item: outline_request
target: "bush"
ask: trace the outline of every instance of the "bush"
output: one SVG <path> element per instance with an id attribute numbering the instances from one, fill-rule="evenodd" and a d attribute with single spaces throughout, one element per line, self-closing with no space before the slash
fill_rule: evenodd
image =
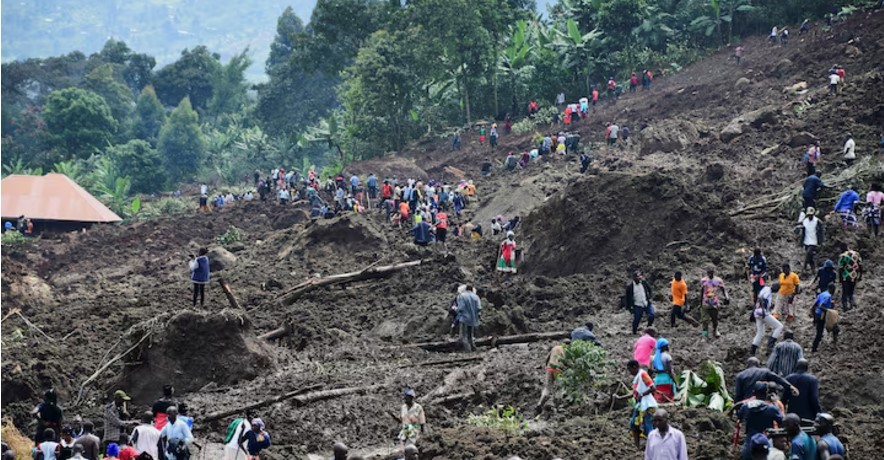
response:
<path id="1" fill-rule="evenodd" d="M 0 238 L 0 244 L 5 245 L 12 246 L 25 244 L 29 240 L 21 232 L 17 231 L 5 231 Z"/>
<path id="2" fill-rule="evenodd" d="M 142 202 L 140 211 L 137 215 L 139 219 L 147 220 L 161 217 L 177 215 L 191 212 L 195 209 L 195 204 L 192 199 L 182 198 L 163 198 L 154 202 Z"/>
<path id="3" fill-rule="evenodd" d="M 227 246 L 233 243 L 241 241 L 243 238 L 243 232 L 235 226 L 230 226 L 226 232 L 218 237 L 217 238 L 218 243 L 223 246 Z"/>
<path id="4" fill-rule="evenodd" d="M 557 374 L 557 379 L 565 394 L 565 399 L 574 404 L 582 404 L 592 390 L 605 384 L 608 378 L 608 372 L 615 364 L 607 358 L 605 349 L 587 341 L 581 340 L 576 340 L 564 347 L 564 354 L 555 367 L 562 372 Z"/>
<path id="5" fill-rule="evenodd" d="M 470 415 L 467 422 L 471 425 L 479 427 L 488 427 L 512 433 L 520 433 L 528 428 L 528 422 L 517 411 L 513 406 L 499 406 L 490 409 L 481 415 Z"/>
<path id="6" fill-rule="evenodd" d="M 555 106 L 542 107 L 533 118 L 527 117 L 515 123 L 512 128 L 514 133 L 521 134 L 532 132 L 542 125 L 547 125 L 551 123 L 554 115 L 558 110 Z"/>

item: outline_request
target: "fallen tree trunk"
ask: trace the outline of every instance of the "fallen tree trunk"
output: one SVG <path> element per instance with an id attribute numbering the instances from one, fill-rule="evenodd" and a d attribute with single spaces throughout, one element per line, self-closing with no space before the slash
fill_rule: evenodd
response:
<path id="1" fill-rule="evenodd" d="M 312 385 L 307 387 L 296 390 L 251 404 L 228 410 L 212 413 L 201 419 L 204 424 L 235 415 L 244 414 L 248 411 L 268 406 L 272 404 L 292 398 L 317 389 L 322 385 Z"/>
<path id="2" fill-rule="evenodd" d="M 258 336 L 259 339 L 264 340 L 274 340 L 282 338 L 292 334 L 293 329 L 288 325 L 283 326 L 265 333 Z"/>
<path id="3" fill-rule="evenodd" d="M 238 302 L 233 294 L 228 282 L 222 277 L 218 277 L 218 281 L 221 288 L 227 298 L 231 308 L 236 310 L 241 309 Z"/>
<path id="4" fill-rule="evenodd" d="M 326 277 L 316 278 L 312 278 L 296 286 L 282 296 L 281 303 L 284 305 L 291 305 L 306 293 L 311 291 L 319 287 L 328 286 L 362 280 L 381 277 L 385 276 L 403 269 L 420 265 L 422 261 L 417 260 L 384 266 L 376 266 L 371 265 L 360 271 L 333 275 Z"/>
<path id="5" fill-rule="evenodd" d="M 499 345 L 529 343 L 547 340 L 551 340 L 564 339 L 570 337 L 570 331 L 557 331 L 555 332 L 533 333 L 496 337 L 493 336 L 475 340 L 475 345 L 485 347 L 495 347 Z M 428 342 L 408 344 L 396 347 L 397 348 L 421 348 L 428 351 L 451 351 L 460 349 L 462 345 L 460 341 L 446 341 L 444 342 Z"/>

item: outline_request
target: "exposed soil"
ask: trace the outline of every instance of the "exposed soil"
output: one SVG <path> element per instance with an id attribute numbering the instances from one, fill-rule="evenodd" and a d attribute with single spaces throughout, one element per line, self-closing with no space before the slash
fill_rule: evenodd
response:
<path id="1" fill-rule="evenodd" d="M 443 340 L 448 332 L 447 307 L 459 283 L 475 282 L 484 305 L 481 335 L 567 330 L 591 319 L 611 358 L 621 365 L 631 354 L 630 315 L 617 306 L 628 269 L 641 267 L 652 283 L 662 318 L 667 314 L 667 286 L 672 270 L 684 270 L 693 292 L 707 265 L 714 264 L 732 291 L 732 306 L 723 311 L 721 339 L 705 341 L 694 328 L 657 323 L 663 335 L 672 340 L 675 369 L 694 368 L 707 358 L 722 363 L 729 380 L 743 367 L 754 328 L 744 320 L 750 291 L 741 268 L 752 247 L 763 247 L 772 267 L 790 261 L 797 268 L 804 257 L 793 232 L 794 207 L 731 217 L 728 213 L 754 199 L 777 193 L 803 177 L 801 134 L 808 133 L 822 140 L 824 180 L 844 170 L 837 155 L 847 129 L 853 132 L 860 158 L 874 157 L 857 183 L 864 193 L 871 181 L 884 181 L 876 137 L 884 125 L 884 80 L 880 65 L 884 49 L 884 12 L 857 14 L 828 33 L 819 28 L 782 48 L 767 45 L 763 36 L 747 40 L 743 67 L 735 66 L 724 49 L 677 74 L 656 79 L 652 92 L 625 96 L 615 104 L 606 104 L 575 128 L 594 156 L 595 173 L 580 176 L 575 158 L 555 158 L 530 165 L 526 170 L 479 177 L 479 164 L 492 153 L 465 132 L 462 151 L 450 151 L 450 139 L 427 138 L 400 155 L 347 166 L 356 173 L 455 180 L 447 165 L 465 171 L 478 187 L 479 200 L 470 205 L 463 218 L 484 224 L 497 215 L 524 217 L 516 239 L 526 258 L 519 274 L 504 280 L 493 271 L 499 241 L 489 237 L 475 242 L 452 238 L 447 256 L 438 248 L 419 248 L 375 212 L 310 222 L 303 207 L 252 202 L 214 212 L 46 237 L 34 245 L 2 248 L 4 314 L 14 307 L 52 339 L 48 340 L 14 315 L 3 321 L 2 408 L 22 431 L 30 432 L 28 413 L 45 387 L 56 387 L 67 415 L 81 414 L 102 424 L 101 400 L 119 387 L 133 393 L 138 410 L 160 395 L 162 384 L 175 383 L 195 418 L 318 384 L 324 389 L 377 385 L 383 389 L 297 406 L 288 400 L 258 410 L 275 439 L 266 456 L 269 460 L 328 453 L 335 440 L 383 456 L 394 448 L 401 388 L 413 386 L 426 410 L 431 430 L 419 443 L 425 459 L 498 458 L 640 458 L 625 428 L 629 409 L 603 401 L 577 410 L 559 402 L 520 436 L 466 424 L 467 417 L 497 405 L 511 405 L 531 417 L 544 379 L 543 363 L 553 342 L 506 346 L 480 352 L 480 361 L 432 364 L 462 355 L 427 352 L 401 344 Z M 845 231 L 830 217 L 821 257 L 835 258 L 839 241 L 848 241 L 864 256 L 867 272 L 858 289 L 859 308 L 845 315 L 838 349 L 827 339 L 810 363 L 821 381 L 822 405 L 836 415 L 853 458 L 876 458 L 884 447 L 881 355 L 884 330 L 884 248 L 863 231 Z M 232 312 L 217 282 L 207 285 L 207 306 L 192 309 L 186 259 L 201 246 L 217 247 L 216 239 L 232 225 L 244 230 L 244 240 L 227 246 L 236 261 L 222 271 L 244 311 Z M 691 459 L 729 459 L 733 420 L 703 409 L 675 409 L 674 422 L 687 436 Z M 424 264 L 386 277 L 311 290 L 290 307 L 278 302 L 285 292 L 308 279 L 419 258 Z M 599 147 L 606 120 L 631 127 L 631 143 L 621 150 Z M 813 331 L 805 311 L 813 299 L 809 289 L 798 297 L 800 315 L 792 327 L 808 355 Z M 149 327 L 154 333 L 88 387 L 76 405 L 80 385 L 107 360 L 139 342 Z M 843 95 L 827 97 L 825 73 L 836 62 L 849 74 Z M 494 158 L 530 148 L 530 135 L 504 135 Z M 196 426 L 201 443 L 220 443 L 229 419 Z M 294 333 L 276 343 L 262 343 L 256 336 L 286 324 Z M 809 92 L 795 96 L 782 90 L 804 80 Z M 820 207 L 829 208 L 838 190 L 825 192 Z M 625 370 L 616 368 L 612 379 L 628 382 Z M 743 76 L 750 81 L 738 90 L 734 83 Z M 807 283 L 813 274 L 799 273 Z"/>

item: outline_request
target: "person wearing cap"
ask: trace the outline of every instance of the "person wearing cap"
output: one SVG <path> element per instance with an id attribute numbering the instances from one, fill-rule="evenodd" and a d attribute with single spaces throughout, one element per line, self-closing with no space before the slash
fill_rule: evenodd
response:
<path id="1" fill-rule="evenodd" d="M 835 436 L 833 432 L 835 421 L 833 416 L 827 413 L 819 413 L 815 419 L 814 424 L 816 431 L 819 436 L 817 443 L 817 451 L 820 460 L 829 460 L 832 455 L 836 455 L 845 456 L 847 451 L 839 438 Z"/>
<path id="2" fill-rule="evenodd" d="M 767 365 L 768 369 L 777 374 L 783 376 L 787 376 L 791 374 L 795 371 L 798 361 L 804 358 L 802 346 L 793 341 L 794 333 L 790 329 L 783 332 L 783 340 L 774 347 L 768 359 Z"/>
<path id="3" fill-rule="evenodd" d="M 813 284 L 817 284 L 816 293 L 818 294 L 824 291 L 828 288 L 829 284 L 834 284 L 837 280 L 838 274 L 835 267 L 835 263 L 830 259 L 826 259 L 821 267 L 818 268 L 815 277 L 811 283 Z"/>
<path id="4" fill-rule="evenodd" d="M 653 417 L 653 424 L 655 429 L 648 434 L 645 450 L 644 460 L 688 460 L 686 441 L 683 433 L 679 430 L 669 425 L 669 413 L 664 409 L 658 409 Z"/>
<path id="5" fill-rule="evenodd" d="M 426 421 L 424 410 L 421 405 L 414 401 L 416 395 L 413 389 L 407 388 L 404 392 L 403 397 L 404 401 L 400 411 L 400 418 L 402 425 L 398 438 L 404 450 L 405 444 L 416 444 L 418 439 L 419 435 L 424 433 L 425 429 Z"/>
<path id="6" fill-rule="evenodd" d="M 809 206 L 800 221 L 801 241 L 805 250 L 805 259 L 801 269 L 807 268 L 812 271 L 816 268 L 815 256 L 817 248 L 824 242 L 825 225 L 822 220 L 817 217 L 815 208 Z"/>
<path id="7" fill-rule="evenodd" d="M 12 222 L 10 221 L 6 221 L 4 224 L 4 232 L 15 231 L 15 228 Z"/>
<path id="8" fill-rule="evenodd" d="M 735 407 L 737 416 L 742 422 L 745 428 L 745 440 L 741 454 L 741 460 L 752 460 L 752 439 L 757 434 L 762 434 L 767 430 L 773 428 L 775 424 L 782 423 L 783 417 L 779 409 L 774 405 L 766 401 L 768 390 L 768 385 L 760 382 L 753 383 L 752 392 L 754 397 L 738 402 Z"/>
<path id="9" fill-rule="evenodd" d="M 121 428 L 132 423 L 125 421 L 130 418 L 127 410 L 126 403 L 132 399 L 122 390 L 116 390 L 113 395 L 111 400 L 105 405 L 104 420 L 104 436 L 103 441 L 106 446 L 110 443 L 116 443 L 120 440 Z"/>
<path id="10" fill-rule="evenodd" d="M 771 448 L 770 441 L 768 437 L 761 433 L 757 433 L 748 440 L 751 460 L 767 460 L 770 458 Z"/>
<path id="11" fill-rule="evenodd" d="M 109 460 L 118 460 L 120 451 L 119 443 L 115 442 L 110 442 L 107 446 L 105 450 L 105 455 L 104 459 Z"/>
<path id="12" fill-rule="evenodd" d="M 160 432 L 153 424 L 153 414 L 150 410 L 141 414 L 141 424 L 135 427 L 131 435 L 131 443 L 139 454 L 146 452 L 154 459 L 158 459 L 158 444 L 160 437 Z"/>
<path id="13" fill-rule="evenodd" d="M 633 312 L 632 329 L 633 336 L 637 334 L 639 325 L 643 316 L 647 313 L 647 325 L 650 329 L 653 325 L 655 314 L 652 302 L 652 292 L 650 286 L 644 278 L 640 270 L 633 270 L 631 281 L 626 284 L 624 297 L 625 307 Z M 647 365 L 646 361 L 643 365 Z"/>
<path id="14" fill-rule="evenodd" d="M 701 288 L 701 311 L 702 333 L 703 337 L 708 337 L 708 327 L 710 320 L 713 327 L 713 333 L 716 338 L 721 336 L 718 330 L 719 318 L 719 309 L 722 303 L 726 305 L 730 303 L 729 296 L 723 281 L 720 277 L 715 276 L 715 270 L 712 266 L 707 269 L 707 276 L 702 278 L 700 282 Z M 724 296 L 723 300 L 720 299 L 719 292 Z"/>
<path id="15" fill-rule="evenodd" d="M 246 460 L 259 460 L 260 451 L 267 448 L 271 445 L 271 438 L 269 434 L 265 429 L 265 423 L 259 418 L 255 418 L 250 422 L 251 429 L 243 433 L 239 439 L 240 445 L 245 444 L 247 453 Z"/>
<path id="16" fill-rule="evenodd" d="M 659 338 L 656 342 L 656 351 L 651 362 L 651 367 L 654 373 L 654 383 L 657 389 L 654 395 L 658 402 L 664 403 L 673 401 L 675 396 L 676 386 L 675 374 L 672 367 L 672 358 L 669 352 L 670 348 L 670 342 L 665 338 Z"/>

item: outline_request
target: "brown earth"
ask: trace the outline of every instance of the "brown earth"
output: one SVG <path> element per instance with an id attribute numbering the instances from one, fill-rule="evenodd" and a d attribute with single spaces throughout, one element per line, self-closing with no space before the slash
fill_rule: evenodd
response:
<path id="1" fill-rule="evenodd" d="M 475 282 L 484 303 L 482 335 L 563 330 L 590 319 L 618 365 L 630 356 L 630 315 L 616 306 L 629 269 L 640 266 L 653 284 L 657 306 L 667 306 L 666 286 L 673 270 L 684 270 L 693 292 L 707 265 L 714 264 L 731 288 L 734 301 L 723 313 L 723 338 L 707 341 L 685 324 L 674 330 L 661 320 L 658 327 L 672 342 L 676 369 L 694 368 L 707 358 L 721 362 L 730 380 L 742 367 L 754 329 L 743 319 L 750 292 L 741 269 L 751 247 L 763 246 L 772 267 L 787 262 L 799 267 L 803 254 L 793 235 L 794 204 L 762 213 L 728 215 L 752 200 L 777 193 L 803 177 L 800 142 L 809 134 L 822 140 L 824 180 L 845 170 L 837 155 L 847 129 L 854 133 L 860 158 L 872 157 L 856 181 L 864 193 L 871 181 L 884 181 L 876 137 L 884 124 L 884 90 L 880 64 L 884 49 L 884 12 L 859 13 L 827 33 L 821 27 L 782 48 L 768 46 L 762 36 L 747 40 L 743 67 L 736 67 L 725 49 L 676 74 L 657 79 L 650 94 L 625 95 L 617 104 L 606 104 L 576 128 L 594 157 L 595 173 L 579 177 L 576 159 L 552 158 L 515 173 L 478 177 L 479 163 L 492 153 L 464 133 L 462 151 L 451 152 L 448 138 L 426 138 L 400 155 L 347 166 L 352 172 L 455 180 L 445 167 L 461 168 L 478 184 L 480 199 L 464 216 L 486 224 L 496 214 L 526 218 L 516 237 L 526 257 L 520 274 L 504 281 L 493 272 L 498 240 L 450 241 L 450 255 L 412 245 L 403 230 L 392 229 L 375 212 L 310 222 L 301 207 L 248 203 L 214 213 L 95 228 L 84 234 L 48 235 L 33 245 L 2 248 L 4 314 L 13 306 L 51 338 L 42 337 L 14 315 L 3 321 L 2 408 L 22 430 L 31 431 L 28 413 L 45 387 L 57 388 L 67 415 L 80 414 L 100 422 L 102 397 L 120 386 L 135 393 L 139 409 L 159 394 L 162 384 L 174 382 L 196 418 L 316 384 L 325 389 L 381 384 L 384 389 L 296 407 L 292 402 L 275 403 L 258 411 L 275 438 L 266 458 L 303 458 L 310 453 L 328 453 L 334 440 L 377 453 L 392 450 L 398 425 L 388 412 L 397 412 L 402 387 L 412 386 L 423 399 L 431 430 L 420 442 L 424 458 L 588 458 L 638 458 L 625 427 L 629 409 L 602 402 L 577 408 L 560 403 L 519 436 L 467 425 L 467 417 L 498 405 L 511 405 L 531 417 L 543 380 L 543 362 L 552 342 L 505 346 L 480 352 L 481 361 L 436 365 L 432 362 L 457 357 L 397 345 L 426 340 L 443 340 L 448 328 L 446 310 L 458 283 Z M 839 240 L 851 242 L 864 256 L 868 271 L 858 290 L 859 309 L 844 316 L 842 342 L 836 350 L 828 338 L 810 362 L 821 381 L 821 403 L 838 417 L 853 458 L 875 458 L 884 447 L 881 356 L 884 312 L 881 244 L 862 231 L 844 231 L 831 219 L 821 257 L 835 257 Z M 237 262 L 222 272 L 244 311 L 232 312 L 216 281 L 207 287 L 207 307 L 192 309 L 186 261 L 199 246 L 217 247 L 215 239 L 232 225 L 244 231 L 244 241 L 227 245 Z M 701 409 L 674 409 L 674 423 L 686 433 L 692 459 L 727 459 L 734 423 L 724 415 Z M 417 259 L 426 261 L 418 267 L 381 278 L 315 289 L 288 307 L 278 302 L 286 291 L 310 278 Z M 599 148 L 605 121 L 614 120 L 632 129 L 631 144 L 621 150 Z M 792 328 L 808 353 L 813 330 L 804 310 L 813 300 L 809 290 L 798 297 L 801 313 Z M 75 405 L 81 384 L 110 358 L 138 343 L 148 329 L 154 333 L 85 389 L 82 400 Z M 846 92 L 834 98 L 826 95 L 826 70 L 837 62 L 848 72 Z M 496 156 L 530 148 L 529 135 L 503 136 Z M 197 427 L 202 442 L 221 442 L 228 419 Z M 257 335 L 288 324 L 295 333 L 276 344 L 258 343 Z M 802 80 L 810 85 L 807 94 L 793 95 L 782 90 Z M 821 207 L 826 209 L 840 190 L 824 194 Z M 618 366 L 612 379 L 626 382 L 628 377 Z"/>

